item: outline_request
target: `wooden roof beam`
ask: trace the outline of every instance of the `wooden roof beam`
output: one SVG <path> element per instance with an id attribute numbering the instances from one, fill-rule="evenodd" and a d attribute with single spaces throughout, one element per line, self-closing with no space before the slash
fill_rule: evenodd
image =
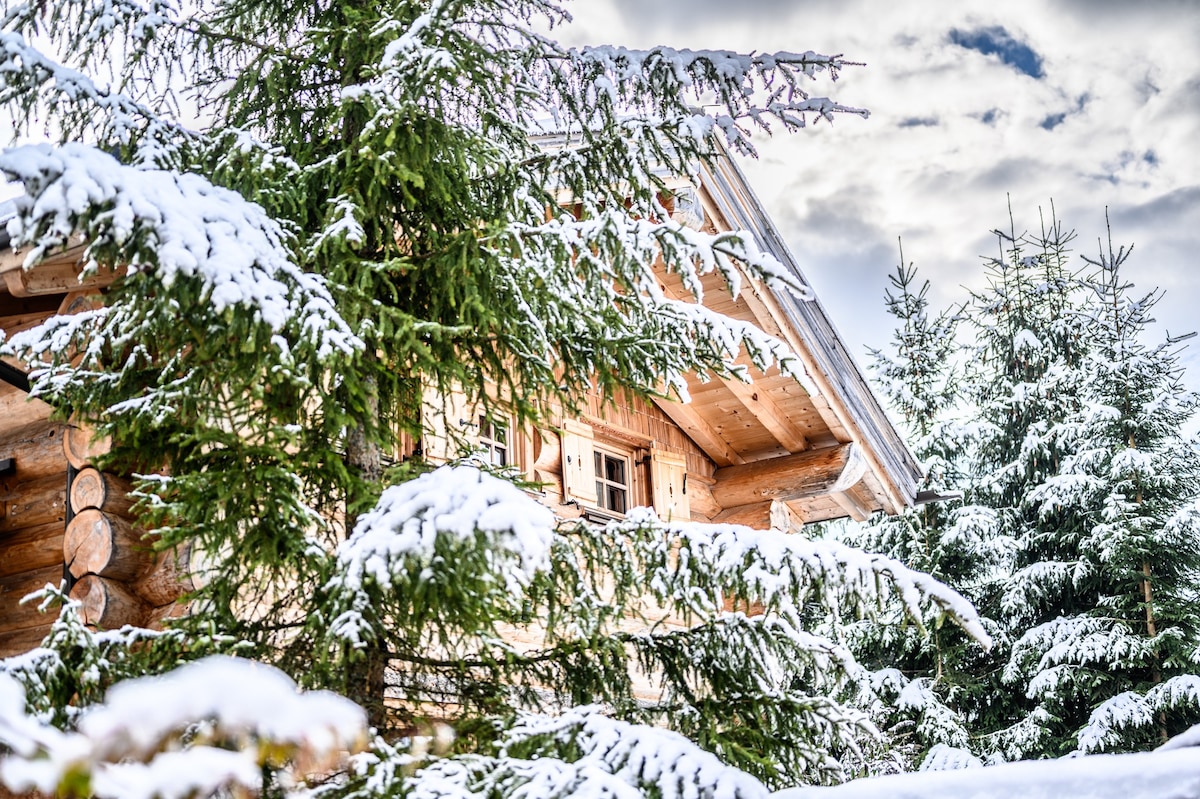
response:
<path id="1" fill-rule="evenodd" d="M 801 453 L 716 469 L 714 484 L 711 489 L 714 500 L 724 509 L 776 500 L 785 502 L 844 492 L 848 490 L 865 476 L 868 466 L 856 444 L 845 444 L 837 446 L 810 450 Z"/>
<path id="2" fill-rule="evenodd" d="M 723 378 L 722 382 L 756 420 L 789 452 L 796 453 L 809 449 L 810 445 L 805 434 L 775 402 L 766 391 L 753 383 L 747 384 L 733 378 Z"/>
<path id="3" fill-rule="evenodd" d="M 30 297 L 61 294 L 85 288 L 94 288 L 110 284 L 117 276 L 117 270 L 102 266 L 87 277 L 82 277 L 84 247 L 80 245 L 51 255 L 28 269 L 23 267 L 23 255 L 10 251 L 0 254 L 0 272 L 9 293 L 16 297 Z"/>
<path id="4" fill-rule="evenodd" d="M 722 376 L 717 379 L 776 440 L 787 452 L 796 453 L 809 449 L 809 443 L 806 435 L 771 398 L 765 390 L 761 390 L 752 383 L 748 384 L 735 378 Z M 660 287 L 666 296 L 677 301 L 683 301 L 678 292 L 660 281 Z M 759 326 L 776 337 L 780 337 L 780 328 L 772 321 L 773 333 L 755 313 Z"/>
<path id="5" fill-rule="evenodd" d="M 873 511 L 866 505 L 850 490 L 838 492 L 831 492 L 830 496 L 836 504 L 844 510 L 849 517 L 858 522 L 866 522 Z"/>
<path id="6" fill-rule="evenodd" d="M 652 401 L 666 415 L 698 446 L 720 467 L 747 463 L 746 459 L 736 452 L 714 427 L 704 420 L 692 405 L 657 397 Z"/>

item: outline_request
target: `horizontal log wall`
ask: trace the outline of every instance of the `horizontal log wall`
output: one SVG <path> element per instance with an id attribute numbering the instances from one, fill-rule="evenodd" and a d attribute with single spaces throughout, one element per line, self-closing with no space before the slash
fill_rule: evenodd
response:
<path id="1" fill-rule="evenodd" d="M 20 604 L 22 597 L 51 583 L 58 586 L 68 574 L 74 582 L 70 596 L 80 602 L 84 622 L 107 630 L 127 624 L 155 626 L 181 611 L 177 601 L 189 587 L 189 553 L 157 552 L 133 523 L 129 480 L 97 470 L 90 461 L 107 451 L 107 442 L 94 439 L 89 430 L 49 420 L 50 407 L 37 401 L 21 404 L 8 392 L 0 392 L 0 404 L 15 413 L 0 419 L 0 460 L 11 460 L 12 468 L 0 478 L 0 658 L 20 653 L 39 645 L 56 617 L 54 609 L 42 614 L 33 603 Z M 68 484 L 69 469 L 79 469 Z"/>
<path id="2" fill-rule="evenodd" d="M 63 543 L 67 498 L 67 464 L 62 452 L 62 442 L 66 425 L 49 420 L 51 407 L 37 400 L 27 400 L 26 394 L 6 385 L 0 393 L 0 460 L 12 459 L 12 471 L 0 477 L 0 658 L 29 650 L 39 644 L 56 616 L 56 611 L 39 612 L 36 603 L 20 604 L 22 597 L 49 584 L 60 585 L 64 576 Z"/>

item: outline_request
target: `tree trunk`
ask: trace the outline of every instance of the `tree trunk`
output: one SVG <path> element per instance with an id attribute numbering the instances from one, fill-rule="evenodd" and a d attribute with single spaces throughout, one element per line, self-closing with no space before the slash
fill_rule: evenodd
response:
<path id="1" fill-rule="evenodd" d="M 347 695 L 367 710 L 369 724 L 382 732 L 387 726 L 385 695 L 386 645 L 378 641 L 355 652 L 347 644 L 344 653 L 347 660 Z M 379 423 L 379 400 L 376 381 L 372 376 L 363 381 L 369 393 L 360 424 L 347 430 L 346 461 L 352 472 L 365 482 L 376 483 L 382 478 L 382 460 L 379 444 L 369 432 L 371 428 Z M 357 509 L 361 503 L 361 498 L 352 494 L 347 497 L 346 536 L 351 534 L 357 522 Z M 369 368 L 374 368 L 374 359 L 368 355 L 365 359 Z"/>

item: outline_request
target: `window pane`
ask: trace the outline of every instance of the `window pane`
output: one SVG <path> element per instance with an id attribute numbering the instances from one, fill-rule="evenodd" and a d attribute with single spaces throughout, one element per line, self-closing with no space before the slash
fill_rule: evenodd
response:
<path id="1" fill-rule="evenodd" d="M 626 513 L 626 494 L 625 490 L 615 487 L 609 487 L 608 496 L 608 509 L 620 513 Z"/>
<path id="2" fill-rule="evenodd" d="M 626 483 L 625 472 L 625 463 L 623 459 L 613 458 L 606 458 L 606 479 L 612 482 L 619 483 L 623 485 Z"/>

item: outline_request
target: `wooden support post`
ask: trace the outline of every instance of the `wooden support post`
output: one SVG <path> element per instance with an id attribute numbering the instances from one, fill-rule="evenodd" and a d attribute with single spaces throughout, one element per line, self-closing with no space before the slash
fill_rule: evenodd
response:
<path id="1" fill-rule="evenodd" d="M 788 501 L 816 497 L 836 491 L 844 491 L 863 477 L 865 466 L 853 443 L 811 450 L 802 453 L 721 468 L 716 471 L 712 493 L 716 502 L 726 509 L 774 500 Z"/>
<path id="2" fill-rule="evenodd" d="M 67 527 L 64 540 L 64 557 L 71 574 L 78 579 L 91 573 L 128 582 L 137 579 L 153 568 L 154 556 L 150 547 L 125 519 L 107 514 L 97 509 L 87 509 L 77 514 Z"/>
<path id="3" fill-rule="evenodd" d="M 117 581 L 96 575 L 89 574 L 80 578 L 70 593 L 70 597 L 81 604 L 81 617 L 85 623 L 103 629 L 113 629 L 128 625 L 141 625 L 148 615 L 151 609 L 146 603 L 128 591 L 126 586 Z"/>

